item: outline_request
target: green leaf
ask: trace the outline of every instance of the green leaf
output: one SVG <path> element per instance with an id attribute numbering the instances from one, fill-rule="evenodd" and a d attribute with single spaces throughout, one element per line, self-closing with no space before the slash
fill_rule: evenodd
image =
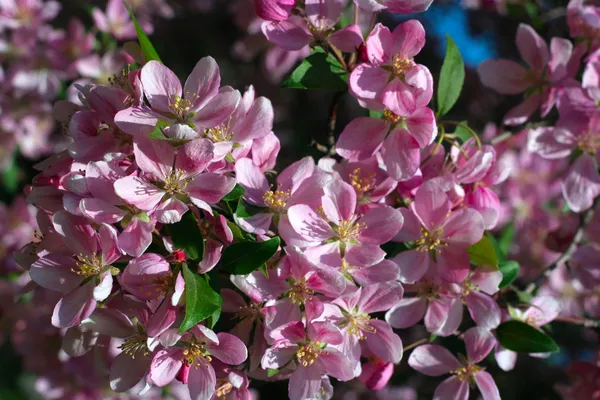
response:
<path id="1" fill-rule="evenodd" d="M 246 242 L 233 244 L 225 249 L 222 254 L 221 261 L 224 268 L 229 272 L 236 275 L 243 275 L 251 273 L 259 268 L 275 255 L 280 245 L 280 240 L 278 236 L 263 242 Z"/>
<path id="2" fill-rule="evenodd" d="M 449 35 L 446 35 L 446 55 L 441 70 L 437 93 L 438 109 L 437 116 L 440 117 L 448 113 L 457 101 L 463 86 L 465 75 L 464 63 L 459 50 L 455 43 Z"/>
<path id="3" fill-rule="evenodd" d="M 236 210 L 236 216 L 240 218 L 247 218 L 253 216 L 257 214 L 263 210 L 263 208 L 258 207 L 251 205 L 247 203 L 241 198 L 239 198 L 238 203 Z"/>
<path id="4" fill-rule="evenodd" d="M 220 310 L 222 303 L 222 299 L 220 295 L 212 289 L 204 277 L 194 273 L 188 268 L 187 264 L 184 264 L 182 269 L 185 282 L 186 308 L 185 316 L 179 328 L 179 333 L 184 332 L 207 318 L 213 316 L 216 312 Z"/>
<path id="5" fill-rule="evenodd" d="M 129 13 L 135 26 L 136 31 L 138 38 L 139 43 L 146 62 L 154 60 L 160 62 L 162 62 L 160 58 L 153 45 L 144 31 L 140 25 L 132 10 L 129 5 L 125 2 L 123 2 Z"/>
<path id="6" fill-rule="evenodd" d="M 506 256 L 506 255 L 501 249 L 499 244 L 494 236 L 489 232 L 487 232 L 486 236 L 490 241 L 497 255 L 499 263 L 501 263 L 505 260 Z"/>
<path id="7" fill-rule="evenodd" d="M 163 120 L 158 120 L 153 130 L 148 136 L 150 138 L 158 139 L 163 140 L 168 140 L 169 138 L 164 134 L 163 130 L 167 127 L 169 126 L 168 122 Z"/>
<path id="8" fill-rule="evenodd" d="M 279 369 L 271 369 L 269 368 L 267 372 L 269 378 L 270 377 L 271 377 L 275 375 L 279 372 Z"/>
<path id="9" fill-rule="evenodd" d="M 490 265 L 494 267 L 498 268 L 498 257 L 496 253 L 495 249 L 491 241 L 487 236 L 483 236 L 481 240 L 475 244 L 469 247 L 468 251 L 470 258 L 471 262 L 476 265 Z"/>
<path id="10" fill-rule="evenodd" d="M 191 211 L 187 211 L 183 216 L 180 222 L 174 224 L 168 225 L 168 229 L 175 248 L 180 249 L 184 251 L 188 259 L 195 260 L 202 260 L 204 253 L 204 239 L 195 216 Z"/>
<path id="11" fill-rule="evenodd" d="M 13 157 L 8 167 L 3 171 L 1 176 L 2 180 L 2 187 L 3 191 L 10 195 L 10 194 L 14 194 L 18 191 L 19 185 L 20 171 Z"/>
<path id="12" fill-rule="evenodd" d="M 316 52 L 304 59 L 300 65 L 290 74 L 282 84 L 281 87 L 285 88 L 304 89 L 315 89 L 333 91 L 345 91 L 347 88 L 347 79 L 348 75 L 346 71 L 334 56 L 326 54 L 322 48 L 316 48 Z"/>
<path id="13" fill-rule="evenodd" d="M 378 118 L 378 119 L 382 117 L 383 116 L 383 112 L 381 111 L 368 110 L 369 117 L 372 118 Z"/>
<path id="14" fill-rule="evenodd" d="M 507 349 L 517 352 L 526 353 L 540 353 L 555 352 L 559 351 L 559 347 L 552 338 L 536 328 L 521 321 L 513 320 L 502 323 L 496 330 L 496 335 L 501 345 Z"/>
<path id="15" fill-rule="evenodd" d="M 516 232 L 515 226 L 513 223 L 509 223 L 502 231 L 498 237 L 497 242 L 498 240 L 498 245 L 501 250 L 503 254 L 508 255 L 510 249 L 514 240 Z"/>
<path id="16" fill-rule="evenodd" d="M 519 263 L 515 261 L 506 261 L 501 263 L 499 268 L 502 273 L 503 277 L 502 281 L 499 285 L 499 288 L 502 289 L 508 286 L 513 283 L 518 276 L 520 269 Z"/>
<path id="17" fill-rule="evenodd" d="M 233 201 L 238 199 L 245 195 L 246 191 L 245 190 L 241 185 L 237 184 L 236 184 L 229 194 L 225 195 L 222 200 L 227 201 Z"/>
<path id="18" fill-rule="evenodd" d="M 214 329 L 214 328 L 220 317 L 221 313 L 221 308 L 219 308 L 209 317 L 209 321 L 208 325 L 210 329 Z"/>

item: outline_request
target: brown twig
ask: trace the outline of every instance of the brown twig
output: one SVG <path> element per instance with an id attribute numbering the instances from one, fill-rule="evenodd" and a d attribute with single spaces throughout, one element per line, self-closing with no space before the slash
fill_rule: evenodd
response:
<path id="1" fill-rule="evenodd" d="M 403 347 L 403 351 L 406 351 L 425 343 L 429 342 L 429 338 L 424 338 L 408 345 Z"/>

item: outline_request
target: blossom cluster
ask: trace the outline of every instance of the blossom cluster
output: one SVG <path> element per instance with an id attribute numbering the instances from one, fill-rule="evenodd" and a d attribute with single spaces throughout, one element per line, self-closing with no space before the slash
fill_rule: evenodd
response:
<path id="1" fill-rule="evenodd" d="M 426 11 L 432 1 L 357 0 L 349 5 L 340 0 L 253 0 L 252 34 L 264 34 L 282 71 L 295 61 L 318 56 L 345 72 L 349 95 L 370 115 L 354 118 L 344 127 L 328 155 L 316 160 L 307 156 L 276 172 L 280 142 L 274 131 L 274 105 L 251 86 L 242 91 L 223 84 L 218 63 L 210 56 L 201 58 L 183 83 L 144 42 L 127 48 L 140 65 L 129 65 L 104 80 L 79 82 L 71 99 L 57 102 L 51 111 L 69 138 L 66 149 L 35 165 L 37 174 L 26 190 L 27 201 L 37 209 L 35 241 L 26 243 L 34 224 L 34 211 L 21 200 L 0 217 L 3 226 L 17 226 L 3 243 L 17 265 L 27 272 L 1 294 L 20 299 L 15 308 L 2 311 L 17 322 L 11 337 L 29 369 L 39 375 L 35 386 L 49 398 L 103 398 L 109 386 L 116 398 L 161 397 L 165 387 L 175 399 L 251 399 L 251 381 L 288 380 L 288 396 L 293 400 L 333 398 L 332 378 L 344 382 L 356 379 L 372 390 L 384 389 L 404 357 L 412 369 L 427 376 L 446 377 L 435 390 L 435 399 L 467 399 L 474 389 L 486 400 L 502 398 L 488 366 L 495 364 L 507 372 L 515 367 L 518 352 L 544 359 L 557 346 L 542 328 L 557 318 L 598 318 L 598 249 L 594 239 L 600 221 L 593 213 L 600 186 L 596 156 L 600 142 L 596 136 L 597 39 L 588 15 L 597 9 L 575 4 L 568 8 L 572 36 L 584 38 L 578 47 L 568 39 L 553 38 L 549 46 L 530 26 L 520 25 L 516 43 L 527 67 L 510 60 L 489 60 L 478 68 L 482 83 L 504 94 L 527 93 L 522 103 L 506 115 L 505 126 L 523 126 L 540 107 L 542 119 L 556 107 L 559 121 L 526 127 L 513 135 L 490 126 L 481 139 L 467 124 L 443 119 L 451 106 L 438 93 L 437 110 L 432 105 L 435 83 L 429 68 L 414 60 L 425 45 L 425 30 L 419 20 L 405 20 L 392 30 L 380 23 L 364 24 L 362 17 L 384 12 L 404 14 Z M 123 40 L 137 35 L 132 20 L 112 0 L 106 12 L 92 12 L 97 29 Z M 570 368 L 587 379 L 560 388 L 567 398 L 585 398 L 599 373 L 594 363 L 576 363 Z M 505 231 L 510 223 L 524 242 L 505 255 L 490 232 Z M 523 279 L 534 282 L 527 291 L 511 285 L 517 275 L 507 257 L 521 261 Z M 450 337 L 463 343 L 467 354 L 454 353 L 434 341 Z M 406 346 L 405 330 L 423 324 L 423 338 Z M 339 18 L 347 7 L 354 10 L 355 20 L 344 27 Z M 535 266 L 546 266 L 560 256 L 540 282 Z M 585 55 L 583 78 L 577 80 L 580 63 Z M 543 346 L 532 349 L 530 337 Z"/>

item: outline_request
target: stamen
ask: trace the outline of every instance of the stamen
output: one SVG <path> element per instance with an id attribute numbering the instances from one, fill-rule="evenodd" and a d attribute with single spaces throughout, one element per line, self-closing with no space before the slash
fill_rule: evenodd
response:
<path id="1" fill-rule="evenodd" d="M 141 354 L 145 356 L 149 355 L 149 350 L 147 346 L 147 339 L 145 336 L 138 334 L 130 336 L 126 339 L 123 344 L 119 347 L 125 354 L 129 355 L 134 359 L 137 354 Z"/>
<path id="2" fill-rule="evenodd" d="M 375 186 L 376 182 L 375 178 L 376 174 L 374 173 L 369 174 L 367 177 L 361 177 L 361 168 L 357 168 L 349 175 L 350 181 L 352 185 L 359 194 L 362 194 L 370 190 Z"/>
<path id="3" fill-rule="evenodd" d="M 291 190 L 281 191 L 281 184 L 279 184 L 278 189 L 274 191 L 272 190 L 266 191 L 263 196 L 266 205 L 272 210 L 277 213 L 281 213 L 285 212 L 287 202 L 291 196 Z"/>
<path id="4" fill-rule="evenodd" d="M 318 358 L 322 350 L 323 344 L 320 342 L 315 342 L 302 345 L 298 348 L 296 353 L 296 357 L 299 364 L 305 367 L 311 366 Z"/>
<path id="5" fill-rule="evenodd" d="M 341 221 L 339 225 L 333 227 L 334 232 L 336 233 L 337 237 L 340 241 L 344 241 L 353 240 L 357 239 L 362 231 L 367 228 L 366 224 L 363 222 L 357 222 L 357 218 L 352 218 L 354 219 Z"/>
<path id="6" fill-rule="evenodd" d="M 394 54 L 392 62 L 392 71 L 394 75 L 403 78 L 406 73 L 415 66 L 415 64 L 412 58 L 406 58 L 400 54 Z"/>
<path id="7" fill-rule="evenodd" d="M 438 253 L 441 251 L 440 247 L 445 247 L 448 245 L 442 240 L 442 236 L 443 232 L 442 228 L 438 228 L 436 231 L 430 232 L 424 227 L 421 228 L 422 234 L 420 239 L 415 242 L 417 246 L 415 250 L 422 252 L 428 252 L 433 251 Z"/>
<path id="8" fill-rule="evenodd" d="M 312 297 L 315 293 L 313 290 L 307 287 L 306 279 L 303 278 L 299 281 L 294 282 L 288 292 L 288 296 L 293 304 L 303 304 Z"/>
<path id="9" fill-rule="evenodd" d="M 76 256 L 78 262 L 76 262 L 76 268 L 72 268 L 71 271 L 83 276 L 87 277 L 97 275 L 101 272 L 104 266 L 102 260 L 102 256 L 98 254 L 90 255 L 92 256 L 81 254 Z"/>

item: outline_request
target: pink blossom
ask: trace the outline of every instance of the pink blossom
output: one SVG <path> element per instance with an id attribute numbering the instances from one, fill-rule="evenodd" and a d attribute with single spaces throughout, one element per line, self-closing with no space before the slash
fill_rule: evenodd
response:
<path id="1" fill-rule="evenodd" d="M 316 322 L 305 324 L 299 321 L 290 322 L 271 332 L 271 336 L 275 341 L 272 347 L 267 350 L 262 360 L 262 369 L 278 369 L 290 362 L 294 362 L 297 367 L 290 378 L 288 394 L 291 400 L 309 399 L 314 397 L 321 386 L 321 375 L 325 374 L 332 376 L 341 381 L 346 381 L 355 377 L 352 365 L 346 356 L 334 347 L 342 343 L 343 339 L 342 333 L 332 324 L 325 322 Z"/>
<path id="2" fill-rule="evenodd" d="M 416 248 L 400 253 L 393 259 L 400 268 L 401 281 L 408 283 L 416 282 L 430 269 L 434 269 L 442 278 L 451 282 L 459 282 L 468 276 L 470 263 L 467 248 L 481 239 L 484 229 L 484 220 L 477 211 L 467 208 L 452 210 L 451 202 L 445 192 L 435 184 L 425 184 L 419 188 L 409 209 L 400 209 L 404 219 L 404 227 L 396 237 L 394 241 L 415 241 Z"/>
<path id="3" fill-rule="evenodd" d="M 434 394 L 434 398 L 452 398 L 466 400 L 469 396 L 469 386 L 476 385 L 485 400 L 500 399 L 499 391 L 491 375 L 478 365 L 490 352 L 497 341 L 492 334 L 483 328 L 471 328 L 463 334 L 467 352 L 467 359 L 462 363 L 443 347 L 436 345 L 423 345 L 416 348 L 409 357 L 409 366 L 426 375 L 437 376 L 452 373 L 451 377 L 443 381 L 437 388 Z"/>
<path id="4" fill-rule="evenodd" d="M 123 2 L 118 0 L 109 0 L 106 11 L 104 12 L 97 8 L 93 9 L 92 15 L 96 26 L 100 31 L 112 34 L 116 38 L 120 40 L 131 39 L 136 37 L 136 33 L 134 24 Z M 149 24 L 145 24 L 144 29 L 147 33 L 152 30 L 152 26 Z"/>

